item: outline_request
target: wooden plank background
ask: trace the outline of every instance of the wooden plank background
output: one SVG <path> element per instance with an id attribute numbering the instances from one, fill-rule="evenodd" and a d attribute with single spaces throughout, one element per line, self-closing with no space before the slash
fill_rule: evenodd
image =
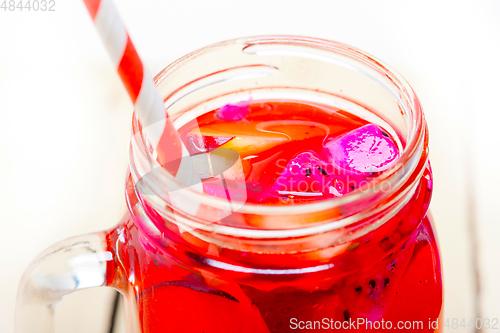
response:
<path id="1" fill-rule="evenodd" d="M 435 220 L 442 253 L 445 288 L 445 318 L 500 318 L 500 220 L 499 216 L 500 160 L 500 108 L 498 100 L 500 89 L 500 1 L 353 1 L 226 1 L 222 0 L 148 1 L 120 0 L 118 5 L 139 51 L 152 73 L 156 73 L 173 60 L 193 50 L 214 42 L 237 37 L 260 34 L 290 34 L 307 35 L 341 41 L 358 47 L 389 63 L 409 80 L 423 103 L 431 134 L 431 160 L 435 178 L 435 190 L 431 207 Z M 0 10 L 0 174 L 3 180 L 0 195 L 0 332 L 12 332 L 16 289 L 23 270 L 36 255 L 52 243 L 70 236 L 109 228 L 115 225 L 125 208 L 123 193 L 130 125 L 131 106 L 80 1 L 56 1 L 56 12 L 12 12 Z M 56 332 L 109 332 L 113 291 L 96 289 L 69 296 L 56 309 Z M 469 329 L 458 328 L 449 332 L 473 332 Z"/>

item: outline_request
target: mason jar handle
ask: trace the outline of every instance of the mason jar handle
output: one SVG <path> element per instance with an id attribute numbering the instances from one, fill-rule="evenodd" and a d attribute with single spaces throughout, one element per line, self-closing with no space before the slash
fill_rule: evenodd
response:
<path id="1" fill-rule="evenodd" d="M 107 268 L 114 260 L 114 254 L 107 250 L 105 232 L 100 232 L 66 239 L 52 246 L 39 255 L 29 266 L 22 277 L 18 291 L 15 318 L 15 333 L 51 333 L 54 329 L 54 307 L 63 297 L 75 291 L 95 287 L 107 286 L 115 287 L 107 282 Z"/>

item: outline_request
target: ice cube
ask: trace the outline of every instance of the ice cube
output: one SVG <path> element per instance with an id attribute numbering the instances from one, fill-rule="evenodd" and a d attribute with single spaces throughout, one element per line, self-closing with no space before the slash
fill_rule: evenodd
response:
<path id="1" fill-rule="evenodd" d="M 392 140 L 377 126 L 373 124 L 369 124 L 361 127 L 348 133 L 325 144 L 326 151 L 335 165 L 345 170 L 352 171 L 356 173 L 368 173 L 379 172 L 387 169 L 392 166 L 399 155 L 398 149 Z"/>

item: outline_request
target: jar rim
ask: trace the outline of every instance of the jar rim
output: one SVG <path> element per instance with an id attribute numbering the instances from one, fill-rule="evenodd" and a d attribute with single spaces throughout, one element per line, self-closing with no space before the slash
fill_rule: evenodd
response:
<path id="1" fill-rule="evenodd" d="M 304 204 L 279 206 L 251 203 L 246 203 L 236 212 L 244 214 L 267 215 L 289 215 L 304 214 L 338 208 L 358 202 L 369 197 L 373 198 L 375 194 L 382 192 L 381 186 L 387 182 L 397 188 L 418 176 L 423 174 L 427 160 L 427 130 L 420 102 L 414 91 L 406 80 L 392 68 L 376 58 L 356 48 L 343 43 L 310 37 L 279 35 L 267 35 L 234 39 L 210 45 L 195 51 L 175 61 L 154 77 L 156 85 L 166 79 L 186 62 L 204 53 L 210 49 L 232 44 L 242 44 L 248 46 L 276 43 L 298 45 L 317 48 L 342 55 L 371 68 L 385 78 L 387 83 L 392 85 L 404 105 L 398 102 L 401 112 L 408 118 L 407 127 L 408 132 L 406 143 L 399 157 L 399 162 L 371 181 L 369 188 L 362 191 L 357 190 L 340 197 L 316 201 Z M 223 204 L 224 200 L 188 188 L 186 194 L 192 199 L 210 206 L 218 207 Z M 237 235 L 247 228 L 242 227 L 219 225 L 212 225 L 213 231 L 229 235 Z M 331 230 L 346 227 L 346 223 L 341 223 L 337 220 L 329 223 L 337 223 L 337 225 L 331 225 Z M 305 229 L 310 228 L 310 234 L 319 232 L 316 227 L 302 227 L 302 234 L 308 234 Z M 134 116 L 134 126 L 139 127 L 138 119 Z M 131 159 L 130 163 L 133 170 L 134 158 L 131 153 Z M 172 175 L 168 181 L 178 182 Z M 289 233 L 283 233 L 284 237 L 291 237 Z M 272 231 L 258 229 L 253 231 Z M 293 229 L 283 229 L 282 231 L 289 231 Z M 146 154 L 150 154 L 149 150 Z"/>

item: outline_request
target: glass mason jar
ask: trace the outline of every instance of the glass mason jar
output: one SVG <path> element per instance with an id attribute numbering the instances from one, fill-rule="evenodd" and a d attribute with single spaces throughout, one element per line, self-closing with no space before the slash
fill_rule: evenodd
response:
<path id="1" fill-rule="evenodd" d="M 399 163 L 370 182 L 366 187 L 337 198 L 296 205 L 276 206 L 234 202 L 210 196 L 179 183 L 177 179 L 163 171 L 154 173 L 155 154 L 142 133 L 139 121 L 134 116 L 126 194 L 128 211 L 115 229 L 66 240 L 49 248 L 32 263 L 21 280 L 16 311 L 16 332 L 49 332 L 52 328 L 52 309 L 59 299 L 76 290 L 99 286 L 111 287 L 121 292 L 125 300 L 128 332 L 287 332 L 291 330 L 341 330 L 404 329 L 416 332 L 440 331 L 436 321 L 441 315 L 443 302 L 439 250 L 427 212 L 432 190 L 432 175 L 428 160 L 428 132 L 419 100 L 410 86 L 399 74 L 368 54 L 344 44 L 312 38 L 288 36 L 259 36 L 228 41 L 205 47 L 174 62 L 156 76 L 155 81 L 176 128 L 205 113 L 237 99 L 252 97 L 253 101 L 281 99 L 324 104 L 348 110 L 383 127 L 399 140 L 402 150 Z"/>

